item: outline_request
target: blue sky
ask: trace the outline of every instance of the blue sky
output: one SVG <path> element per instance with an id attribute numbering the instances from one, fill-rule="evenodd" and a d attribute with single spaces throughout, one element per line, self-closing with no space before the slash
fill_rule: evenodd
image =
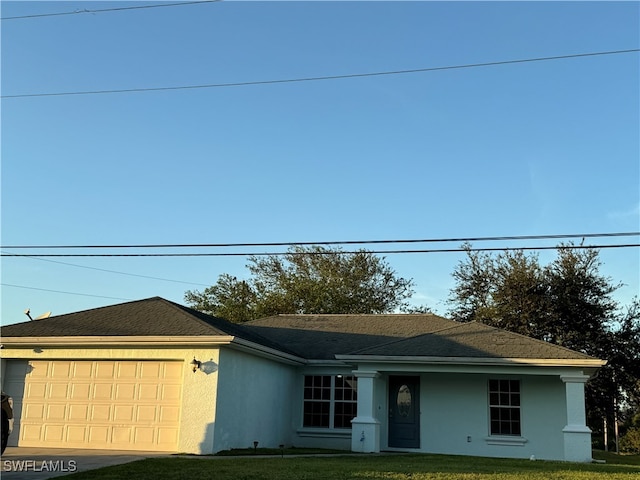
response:
<path id="1" fill-rule="evenodd" d="M 143 92 L 10 98 L 2 99 L 2 245 L 54 245 L 305 242 L 633 232 L 640 231 L 640 55 L 636 52 L 539 62 L 318 81 Z M 230 2 L 7 20 L 2 21 L 2 96 L 251 82 L 431 68 L 640 48 L 639 3 L 629 2 Z M 223 272 L 246 278 L 245 257 L 47 258 L 2 257 L 2 324 L 26 320 L 22 311 L 64 313 L 158 295 L 183 304 L 184 291 L 212 285 Z M 445 315 L 453 268 L 465 257 L 459 253 L 384 255 L 399 275 L 415 281 L 414 304 L 426 304 Z M 624 304 L 639 292 L 640 256 L 638 247 L 601 250 L 602 273 L 623 284 L 615 297 Z M 162 2 L 2 2 L 2 17 L 157 4 Z M 506 247 L 556 245 L 557 241 L 475 242 L 475 246 Z M 586 240 L 587 244 L 638 243 L 638 237 Z M 456 248 L 461 242 L 409 248 Z M 260 252 L 268 249 L 228 248 L 225 252 Z M 541 252 L 543 264 L 553 258 L 553 252 Z M 39 253 L 89 253 L 79 249 Z M 3 253 L 37 253 L 13 249 Z"/>

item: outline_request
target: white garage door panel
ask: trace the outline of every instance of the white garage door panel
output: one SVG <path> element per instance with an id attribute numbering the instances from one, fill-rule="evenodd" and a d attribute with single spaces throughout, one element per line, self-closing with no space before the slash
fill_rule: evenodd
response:
<path id="1" fill-rule="evenodd" d="M 20 428 L 20 446 L 38 446 L 171 451 L 177 448 L 180 413 L 182 370 L 182 362 L 142 361 L 29 361 L 30 367 L 26 376 Z"/>

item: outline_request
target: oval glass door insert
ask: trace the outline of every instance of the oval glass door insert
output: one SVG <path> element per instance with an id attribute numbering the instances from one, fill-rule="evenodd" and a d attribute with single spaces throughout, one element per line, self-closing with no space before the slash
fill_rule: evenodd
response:
<path id="1" fill-rule="evenodd" d="M 412 400 L 411 391 L 407 385 L 403 385 L 398 389 L 397 400 L 397 406 L 398 414 L 403 417 L 408 417 L 410 413 L 411 409 L 411 404 Z"/>

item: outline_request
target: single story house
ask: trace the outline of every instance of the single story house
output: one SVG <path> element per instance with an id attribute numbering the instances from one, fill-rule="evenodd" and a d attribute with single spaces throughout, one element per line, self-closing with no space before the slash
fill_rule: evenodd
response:
<path id="1" fill-rule="evenodd" d="M 15 424 L 9 445 L 23 446 L 147 450 L 207 454 L 233 448 L 290 446 L 338 448 L 358 452 L 394 451 L 563 460 L 582 462 L 591 461 L 591 433 L 585 422 L 584 384 L 605 362 L 574 351 L 477 323 L 458 323 L 432 314 L 348 315 L 279 315 L 242 324 L 232 323 L 157 297 L 1 327 L 1 387 L 14 398 Z"/>

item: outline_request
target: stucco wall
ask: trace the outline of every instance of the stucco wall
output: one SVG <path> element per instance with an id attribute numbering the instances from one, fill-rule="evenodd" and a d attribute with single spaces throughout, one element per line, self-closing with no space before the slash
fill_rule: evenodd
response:
<path id="1" fill-rule="evenodd" d="M 211 453 L 215 415 L 215 407 L 218 377 L 219 351 L 217 347 L 204 348 L 200 347 L 170 348 L 165 347 L 95 348 L 44 347 L 40 348 L 5 348 L 1 351 L 3 362 L 23 362 L 31 360 L 46 360 L 61 359 L 84 360 L 114 359 L 123 360 L 159 360 L 184 362 L 183 374 L 182 405 L 180 416 L 180 431 L 177 451 L 188 453 Z M 203 371 L 193 372 L 190 363 L 194 356 L 203 362 Z M 18 399 L 22 397 L 21 385 L 17 384 L 11 387 L 13 391 L 8 392 Z M 12 439 L 16 439 L 20 436 L 18 431 L 12 433 Z"/>
<path id="2" fill-rule="evenodd" d="M 232 349 L 226 348 L 221 350 L 217 405 L 212 448 L 215 452 L 232 448 L 252 448 L 254 440 L 259 442 L 259 447 L 278 448 L 279 445 L 291 445 L 292 424 L 291 419 L 293 388 L 296 367 L 287 365 Z"/>
<path id="3" fill-rule="evenodd" d="M 293 406 L 291 414 L 292 428 L 293 434 L 292 445 L 301 448 L 323 448 L 349 451 L 351 448 L 351 429 L 303 428 L 304 375 L 343 375 L 347 376 L 352 375 L 353 367 L 307 367 L 298 369 L 295 376 L 293 394 L 292 393 Z"/>
<path id="4" fill-rule="evenodd" d="M 350 431 L 302 429 L 303 381 L 305 374 L 350 374 L 351 368 L 342 369 L 301 367 L 246 353 L 229 346 L 139 347 L 104 347 L 91 348 L 50 347 L 38 348 L 5 348 L 1 351 L 3 375 L 8 362 L 55 359 L 92 360 L 106 359 L 135 360 L 162 360 L 183 362 L 183 381 L 178 452 L 206 454 L 228 449 L 252 447 L 255 440 L 260 447 L 297 446 L 315 446 L 350 449 Z M 496 369 L 496 374 L 488 374 L 487 370 L 469 374 L 453 368 L 447 371 L 420 372 L 418 366 L 398 366 L 398 372 L 420 376 L 421 447 L 418 451 L 433 453 L 528 458 L 532 455 L 540 459 L 565 459 L 565 439 L 562 430 L 567 423 L 566 386 L 560 377 L 564 370 L 542 376 L 524 367 L 518 375 L 510 375 L 515 369 Z M 510 445 L 496 445 L 489 442 L 487 382 L 489 378 L 512 378 L 521 380 L 521 414 L 523 442 Z M 388 373 L 384 372 L 383 364 L 369 369 L 383 372 L 373 383 L 372 415 L 380 422 L 380 450 L 388 449 L 387 413 L 388 409 Z M 200 371 L 193 372 L 190 363 L 194 356 L 203 363 Z M 22 392 L 9 392 L 19 398 Z M 18 382 L 10 388 L 20 390 Z"/>
<path id="5" fill-rule="evenodd" d="M 489 420 L 487 385 L 488 379 L 497 377 L 488 375 L 440 374 L 422 374 L 421 379 L 421 452 L 503 457 L 528 458 L 532 455 L 540 459 L 564 459 L 564 443 L 562 430 L 566 423 L 565 386 L 558 376 L 521 376 L 521 415 L 522 437 L 526 442 L 509 445 L 497 445 L 489 442 Z M 499 378 L 519 378 L 500 376 Z"/>

